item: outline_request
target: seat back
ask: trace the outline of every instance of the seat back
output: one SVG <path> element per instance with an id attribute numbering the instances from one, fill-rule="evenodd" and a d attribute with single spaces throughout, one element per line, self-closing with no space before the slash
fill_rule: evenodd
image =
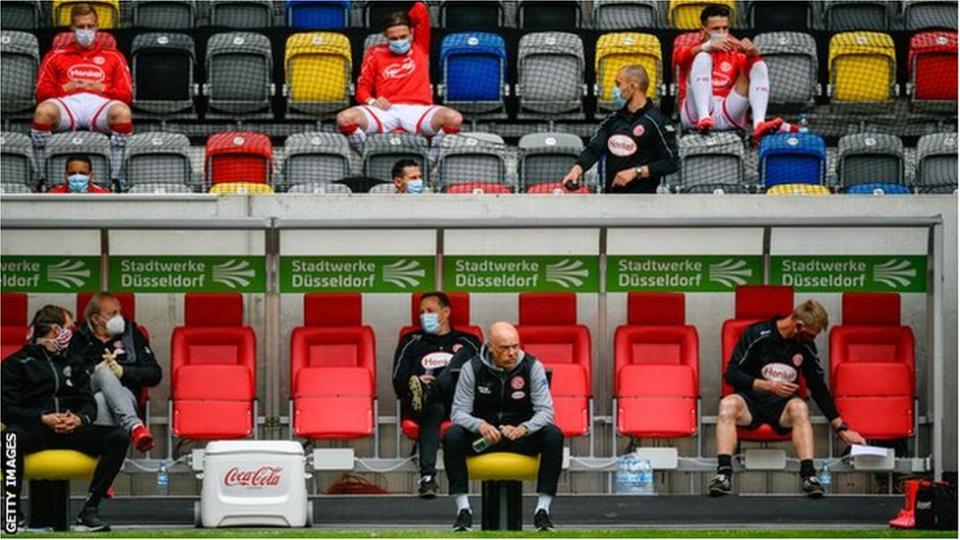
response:
<path id="1" fill-rule="evenodd" d="M 26 326 L 28 323 L 28 297 L 26 293 L 1 292 L 0 295 L 0 326 Z"/>
<path id="2" fill-rule="evenodd" d="M 686 30 L 692 30 L 701 28 L 700 18 L 700 14 L 707 5 L 714 4 L 724 5 L 730 9 L 731 15 L 729 23 L 731 27 L 735 26 L 737 21 L 736 16 L 737 12 L 734 0 L 720 0 L 716 1 L 698 0 L 670 0 L 668 6 L 668 21 L 671 28 Z"/>
<path id="3" fill-rule="evenodd" d="M 834 35 L 830 41 L 829 52 L 830 79 L 833 92 L 831 97 L 834 102 L 867 103 L 886 102 L 892 99 L 896 84 L 896 55 L 891 35 L 873 32 L 842 32 Z"/>
<path id="4" fill-rule="evenodd" d="M 842 188 L 860 184 L 880 183 L 893 184 L 904 184 L 904 152 L 901 140 L 896 136 L 877 133 L 857 133 L 842 137 L 838 144 L 837 176 Z"/>
<path id="5" fill-rule="evenodd" d="M 51 49 L 55 50 L 64 48 L 76 42 L 75 32 L 70 31 L 56 33 L 52 41 Z M 104 31 L 97 31 L 94 42 L 104 49 L 110 49 L 117 50 L 117 45 L 116 40 L 111 33 Z"/>
<path id="6" fill-rule="evenodd" d="M 471 324 L 470 313 L 470 297 L 468 292 L 446 292 L 451 307 L 450 324 L 454 329 L 475 335 L 482 343 L 484 338 L 482 330 L 477 326 Z M 411 324 L 401 328 L 398 341 L 402 339 L 408 333 L 421 330 L 419 311 L 422 293 L 412 293 L 411 298 Z"/>
<path id="7" fill-rule="evenodd" d="M 0 67 L 4 74 L 0 82 L 0 104 L 7 112 L 15 112 L 30 109 L 35 105 L 34 90 L 40 61 L 39 56 L 39 46 L 36 37 L 29 33 L 4 29 L 0 34 Z"/>
<path id="8" fill-rule="evenodd" d="M 4 325 L 0 327 L 0 361 L 4 360 L 17 351 L 26 344 L 26 338 L 29 331 L 29 327 L 25 325 Z"/>
<path id="9" fill-rule="evenodd" d="M 253 113 L 269 107 L 273 77 L 272 47 L 269 40 L 265 35 L 247 32 L 231 32 L 212 35 L 207 43 L 206 64 L 207 95 L 210 107 L 227 113 L 238 114 Z"/>
<path id="10" fill-rule="evenodd" d="M 195 0 L 134 0 L 129 3 L 133 27 L 170 30 L 185 30 L 194 28 L 196 21 L 197 8 Z"/>
<path id="11" fill-rule="evenodd" d="M 506 46 L 502 37 L 488 32 L 466 32 L 446 35 L 441 43 L 440 54 L 444 103 L 451 106 L 466 107 L 467 112 L 486 112 L 502 107 L 506 80 L 507 57 Z"/>
<path id="12" fill-rule="evenodd" d="M 595 64 L 598 106 L 607 110 L 617 110 L 612 97 L 617 72 L 625 66 L 638 64 L 643 66 L 649 78 L 649 84 L 646 94 L 648 98 L 655 100 L 659 99 L 662 79 L 662 55 L 658 38 L 651 34 L 644 34 L 633 32 L 602 34 L 596 44 Z"/>
<path id="13" fill-rule="evenodd" d="M 218 26 L 241 29 L 263 28 L 272 26 L 273 20 L 273 4 L 271 0 L 211 0 L 209 8 L 210 12 L 209 16 L 211 26 Z"/>
<path id="14" fill-rule="evenodd" d="M 820 196 L 833 194 L 828 187 L 818 184 L 796 183 L 791 184 L 778 184 L 765 190 L 765 195 L 778 196 L 807 195 Z"/>
<path id="15" fill-rule="evenodd" d="M 111 29 L 120 26 L 120 5 L 119 0 L 95 0 L 91 1 L 81 0 L 53 0 L 52 6 L 53 26 L 58 26 L 63 27 L 70 26 L 70 11 L 75 4 L 84 3 L 91 5 L 97 14 L 98 27 L 101 29 Z"/>
<path id="16" fill-rule="evenodd" d="M 362 2 L 364 27 L 369 28 L 380 28 L 383 22 L 388 15 L 398 11 L 407 13 L 411 6 L 410 2 L 397 0 L 367 0 Z"/>
<path id="17" fill-rule="evenodd" d="M 293 28 L 315 30 L 337 30 L 346 28 L 350 26 L 350 9 L 349 0 L 285 0 L 285 5 L 287 21 L 287 26 Z"/>
<path id="18" fill-rule="evenodd" d="M 205 176 L 207 185 L 234 182 L 246 182 L 267 184 L 271 183 L 273 164 L 273 150 L 269 137 L 261 133 L 236 131 L 214 133 L 209 136 L 206 143 Z"/>
<path id="19" fill-rule="evenodd" d="M 255 397 L 256 353 L 256 339 L 252 328 L 244 326 L 220 326 L 200 327 L 183 326 L 173 329 L 171 348 L 171 394 L 175 400 L 178 396 L 178 388 L 184 379 L 176 373 L 183 367 L 197 367 L 203 369 L 191 371 L 198 373 L 209 367 L 209 373 L 224 373 L 219 367 L 243 367 L 249 373 L 251 387 L 227 388 L 215 379 L 208 379 L 202 382 L 210 386 L 209 396 L 204 396 L 202 392 L 195 397 L 216 399 L 219 394 L 221 399 L 251 400 Z"/>
<path id="20" fill-rule="evenodd" d="M 521 107 L 538 113 L 557 114 L 580 109 L 582 105 L 582 89 L 585 65 L 583 43 L 577 34 L 559 32 L 535 32 L 522 35 L 520 40 L 518 55 L 518 86 Z"/>
<path id="21" fill-rule="evenodd" d="M 765 0 L 759 1 L 755 0 L 748 3 L 747 12 L 747 21 L 750 28 L 762 29 L 766 31 L 782 31 L 787 30 L 806 31 L 811 29 L 813 21 L 813 3 L 809 1 L 784 0 Z M 771 83 L 771 92 L 774 87 Z"/>
<path id="22" fill-rule="evenodd" d="M 691 367 L 695 376 L 699 370 L 697 335 L 696 329 L 685 324 L 685 296 L 681 293 L 644 293 L 630 292 L 627 301 L 627 324 L 618 327 L 615 339 L 615 358 L 614 362 L 615 384 L 615 393 L 619 396 L 620 381 L 619 372 L 625 366 L 633 364 L 656 365 L 685 365 Z"/>
<path id="23" fill-rule="evenodd" d="M 586 183 L 582 183 L 578 189 L 574 190 L 566 189 L 561 182 L 552 182 L 550 183 L 543 183 L 530 186 L 523 192 L 530 194 L 570 195 L 580 195 L 594 193 Z"/>
<path id="24" fill-rule="evenodd" d="M 706 136 L 695 134 L 682 136 L 678 144 L 680 156 L 682 190 L 686 191 L 697 186 L 704 185 L 717 186 L 721 185 L 742 186 L 744 177 L 744 168 L 743 164 L 744 154 L 743 144 L 738 136 L 730 132 L 715 132 Z"/>
<path id="25" fill-rule="evenodd" d="M 475 0 L 466 1 L 460 0 L 440 0 L 440 25 L 447 30 L 479 30 L 499 28 L 503 26 L 504 18 L 504 0 L 489 1 Z"/>
<path id="26" fill-rule="evenodd" d="M 141 184 L 171 184 L 189 186 L 193 184 L 193 174 L 190 156 L 190 143 L 188 138 L 180 133 L 159 132 L 135 133 L 128 142 L 125 151 L 124 168 L 126 185 L 131 186 Z"/>
<path id="27" fill-rule="evenodd" d="M 408 133 L 391 133 L 387 134 L 376 134 L 367 138 L 363 150 L 363 166 L 364 176 L 392 182 L 392 167 L 400 159 L 412 159 L 417 162 L 425 179 L 429 178 L 429 162 L 428 155 L 429 147 L 426 139 L 419 135 Z"/>
<path id="28" fill-rule="evenodd" d="M 799 105 L 808 106 L 813 104 L 819 87 L 818 78 L 818 66 L 816 42 L 811 35 L 797 32 L 774 32 L 760 34 L 755 37 L 754 42 L 768 67 L 770 82 L 770 103 L 777 105 Z M 752 6 L 767 2 L 752 2 Z"/>
<path id="29" fill-rule="evenodd" d="M 658 27 L 660 19 L 659 4 L 656 0 L 594 0 L 593 17 L 594 27 L 599 30 L 606 31 L 640 29 L 652 29 Z"/>
<path id="30" fill-rule="evenodd" d="M 519 180 L 522 187 L 526 189 L 538 184 L 559 182 L 567 173 L 584 147 L 581 139 L 575 135 L 564 133 L 533 133 L 522 136 L 519 142 Z"/>
<path id="31" fill-rule="evenodd" d="M 56 133 L 52 135 L 46 147 L 46 179 L 59 179 L 63 177 L 67 158 L 74 154 L 85 154 L 91 160 L 93 168 L 93 181 L 99 185 L 109 188 L 112 175 L 110 164 L 110 144 L 107 136 L 97 132 L 82 131 Z"/>
<path id="32" fill-rule="evenodd" d="M 825 141 L 818 135 L 810 133 L 784 133 L 768 135 L 761 140 L 758 165 L 760 178 L 765 186 L 770 187 L 787 184 L 802 184 L 821 185 L 825 183 L 826 173 L 827 154 Z"/>
<path id="33" fill-rule="evenodd" d="M 304 326 L 295 329 L 291 337 L 291 395 L 297 394 L 297 375 L 301 369 L 323 367 L 360 367 L 368 370 L 372 380 L 376 381 L 376 361 L 374 335 L 371 328 L 362 323 L 362 296 L 358 293 L 309 293 L 304 296 Z"/>
<path id="34" fill-rule="evenodd" d="M 529 30 L 567 29 L 580 27 L 582 18 L 580 2 L 573 0 L 553 0 L 541 1 L 519 0 L 517 4 L 517 10 L 516 14 L 518 27 Z"/>
<path id="35" fill-rule="evenodd" d="M 192 327 L 237 327 L 243 325 L 243 296 L 239 293 L 186 293 L 184 297 L 185 309 L 185 326 Z"/>
<path id="36" fill-rule="evenodd" d="M 344 135 L 337 133 L 309 132 L 290 135 L 284 143 L 283 184 L 288 187 L 299 185 L 331 183 L 350 175 L 351 167 L 349 143 Z"/>
<path id="37" fill-rule="evenodd" d="M 917 142 L 917 163 L 916 184 L 921 191 L 937 189 L 948 192 L 957 191 L 958 168 L 957 133 L 936 133 L 922 136 Z"/>
<path id="38" fill-rule="evenodd" d="M 8 30 L 33 30 L 39 28 L 41 24 L 42 10 L 40 0 L 13 0 L 4 3 L 4 8 L 0 13 L 0 28 Z"/>
<path id="39" fill-rule="evenodd" d="M 318 113 L 328 112 L 343 107 L 348 103 L 352 69 L 352 54 L 349 40 L 345 35 L 329 32 L 311 32 L 294 34 L 287 39 L 285 58 L 285 78 L 288 89 L 290 106 L 305 112 Z"/>
<path id="40" fill-rule="evenodd" d="M 0 137 L 0 182 L 4 185 L 20 185 L 31 189 L 37 185 L 36 175 L 34 169 L 34 158 L 32 142 L 28 136 L 20 133 L 8 132 L 1 132 Z"/>
<path id="41" fill-rule="evenodd" d="M 826 4 L 826 10 L 827 30 L 834 32 L 841 32 L 857 30 L 867 30 L 883 32 L 890 30 L 892 14 L 889 1 L 841 0 L 829 0 Z"/>
<path id="42" fill-rule="evenodd" d="M 908 59 L 908 67 L 913 88 L 912 99 L 922 101 L 947 101 L 952 103 L 957 100 L 957 32 L 934 31 L 918 33 L 911 38 Z"/>
<path id="43" fill-rule="evenodd" d="M 189 35 L 174 33 L 143 33 L 135 36 L 131 51 L 131 64 L 134 94 L 133 102 L 135 106 L 146 111 L 159 114 L 172 113 L 192 109 L 194 93 L 195 43 Z"/>
<path id="44" fill-rule="evenodd" d="M 437 179 L 438 189 L 443 190 L 450 185 L 463 184 L 505 184 L 507 180 L 506 145 L 498 135 L 494 139 L 477 137 L 469 133 L 464 133 L 457 135 L 449 135 L 442 139 L 435 175 Z"/>
<path id="45" fill-rule="evenodd" d="M 958 17 L 955 3 L 949 0 L 904 0 L 903 21 L 905 30 L 912 31 L 934 29 L 941 29 L 957 31 L 958 27 Z"/>

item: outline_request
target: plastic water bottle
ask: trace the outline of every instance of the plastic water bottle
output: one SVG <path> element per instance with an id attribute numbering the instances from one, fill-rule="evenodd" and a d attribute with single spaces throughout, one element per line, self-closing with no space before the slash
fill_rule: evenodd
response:
<path id="1" fill-rule="evenodd" d="M 638 459 L 638 483 L 636 493 L 642 495 L 654 495 L 653 474 L 653 470 L 649 460 L 643 459 Z"/>
<path id="2" fill-rule="evenodd" d="M 828 492 L 832 481 L 831 474 L 825 463 L 822 468 L 818 477 L 824 491 L 824 492 Z"/>
<path id="3" fill-rule="evenodd" d="M 806 114 L 800 114 L 798 123 L 799 127 L 799 132 L 804 133 L 809 132 L 809 123 L 808 118 Z"/>
<path id="4" fill-rule="evenodd" d="M 628 453 L 620 457 L 618 461 L 618 470 L 616 474 L 616 492 L 623 494 L 631 493 L 634 482 L 633 473 L 633 462 L 636 456 L 632 453 Z"/>
<path id="5" fill-rule="evenodd" d="M 158 470 L 156 482 L 156 487 L 157 495 L 166 496 L 169 494 L 169 476 L 165 460 L 162 460 Z"/>

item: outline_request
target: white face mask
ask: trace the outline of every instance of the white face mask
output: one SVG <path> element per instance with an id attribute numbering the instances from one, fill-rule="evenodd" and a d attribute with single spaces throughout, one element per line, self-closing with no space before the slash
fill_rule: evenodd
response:
<path id="1" fill-rule="evenodd" d="M 712 41 L 722 41 L 726 39 L 729 35 L 728 33 L 717 33 L 715 34 L 711 33 L 708 38 Z"/>
<path id="2" fill-rule="evenodd" d="M 105 328 L 111 335 L 116 336 L 123 334 L 125 330 L 125 322 L 123 318 L 119 313 L 106 322 Z"/>
<path id="3" fill-rule="evenodd" d="M 88 48 L 94 43 L 96 35 L 96 29 L 79 29 L 79 28 L 74 31 L 77 42 L 83 47 Z"/>

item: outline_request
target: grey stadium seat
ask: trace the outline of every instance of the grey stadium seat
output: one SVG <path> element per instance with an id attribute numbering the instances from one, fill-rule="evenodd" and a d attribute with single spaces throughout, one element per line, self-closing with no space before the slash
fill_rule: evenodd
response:
<path id="1" fill-rule="evenodd" d="M 584 82 L 584 52 L 582 40 L 575 34 L 559 32 L 539 32 L 526 34 L 520 39 L 518 55 L 518 79 L 517 88 L 521 109 L 549 115 L 556 115 L 573 111 L 582 111 L 582 99 L 586 92 L 586 86 Z"/>
<path id="2" fill-rule="evenodd" d="M 924 135 L 917 142 L 917 167 L 915 184 L 919 193 L 956 193 L 958 186 L 958 154 L 957 133 L 939 133 Z"/>
<path id="3" fill-rule="evenodd" d="M 310 132 L 312 133 L 300 133 L 289 136 L 284 143 L 284 158 L 281 175 L 283 184 L 289 192 L 299 185 L 328 184 L 349 176 L 351 172 L 351 162 L 349 157 L 352 153 L 347 138 L 341 134 L 337 133 Z"/>
<path id="4" fill-rule="evenodd" d="M 27 194 L 34 193 L 34 190 L 27 186 L 22 184 L 4 183 L 0 183 L 0 193 L 5 194 Z"/>
<path id="5" fill-rule="evenodd" d="M 459 135 L 450 135 L 443 137 L 436 166 L 437 190 L 442 191 L 449 185 L 480 182 L 484 183 L 507 184 L 506 146 L 502 138 L 496 135 L 483 133 L 463 133 Z"/>
<path id="6" fill-rule="evenodd" d="M 522 190 L 526 191 L 529 187 L 539 184 L 559 182 L 567 173 L 584 147 L 582 140 L 575 135 L 564 133 L 532 133 L 522 137 L 518 142 L 519 154 L 518 160 L 519 182 Z"/>
<path id="7" fill-rule="evenodd" d="M 687 193 L 712 193 L 717 189 L 722 189 L 725 193 L 738 192 L 736 188 L 744 186 L 744 146 L 740 138 L 733 132 L 714 132 L 708 135 L 692 134 L 682 136 L 678 144 L 681 163 L 681 191 Z"/>
<path id="8" fill-rule="evenodd" d="M 817 51 L 815 39 L 808 34 L 796 32 L 776 32 L 756 35 L 754 42 L 767 65 L 770 79 L 770 105 L 813 106 L 815 99 L 819 92 Z"/>
<path id="9" fill-rule="evenodd" d="M 54 133 L 46 147 L 46 164 L 44 177 L 51 185 L 55 185 L 63 176 L 67 157 L 72 154 L 81 154 L 86 155 L 90 158 L 93 167 L 94 183 L 109 188 L 111 187 L 110 144 L 107 136 L 97 132 L 83 131 Z"/>
<path id="10" fill-rule="evenodd" d="M 136 133 L 128 142 L 125 151 L 124 167 L 126 186 L 131 187 L 141 184 L 178 184 L 189 186 L 193 185 L 193 173 L 190 158 L 190 143 L 187 137 L 181 133 L 159 132 Z"/>
<path id="11" fill-rule="evenodd" d="M 194 70 L 196 54 L 194 41 L 189 35 L 178 33 L 144 33 L 135 35 L 131 50 L 131 66 L 134 93 L 133 106 L 143 111 L 160 115 L 192 111 L 194 106 L 195 89 Z"/>
<path id="12" fill-rule="evenodd" d="M 429 147 L 426 139 L 419 135 L 407 133 L 400 134 L 374 134 L 366 139 L 363 149 L 363 175 L 372 178 L 388 181 L 392 181 L 392 170 L 394 163 L 400 159 L 407 158 L 415 160 L 420 166 L 425 183 L 429 183 Z"/>
<path id="13" fill-rule="evenodd" d="M 0 11 L 0 28 L 7 30 L 32 30 L 40 27 L 43 15 L 40 0 L 4 0 L 3 7 Z"/>
<path id="14" fill-rule="evenodd" d="M 890 184 L 904 184 L 904 152 L 901 140 L 893 135 L 873 133 L 859 133 L 843 136 L 838 143 L 837 178 L 840 186 L 844 188 L 859 184 L 885 183 Z"/>
<path id="15" fill-rule="evenodd" d="M 649 29 L 658 27 L 660 23 L 659 4 L 656 0 L 595 0 L 593 11 L 593 21 L 595 29 L 607 31 L 620 30 Z"/>
<path id="16" fill-rule="evenodd" d="M 289 193 L 312 194 L 351 194 L 352 190 L 346 185 L 334 183 L 302 183 L 290 187 L 287 191 Z"/>
<path id="17" fill-rule="evenodd" d="M 372 33 L 367 35 L 364 41 L 364 56 L 366 53 L 370 48 L 383 43 L 386 43 L 386 39 L 382 32 L 378 32 L 376 33 Z"/>
<path id="18" fill-rule="evenodd" d="M 139 28 L 147 28 L 169 30 L 191 29 L 196 26 L 197 8 L 195 0 L 132 0 L 127 3 L 130 11 L 132 26 Z"/>
<path id="19" fill-rule="evenodd" d="M 859 30 L 886 32 L 890 30 L 892 17 L 892 7 L 891 2 L 879 0 L 831 0 L 826 3 L 825 10 L 827 29 L 832 32 L 841 32 Z"/>
<path id="20" fill-rule="evenodd" d="M 946 29 L 957 31 L 958 25 L 957 2 L 953 0 L 905 0 L 903 10 L 903 18 L 904 30 L 913 31 L 931 29 Z"/>
<path id="21" fill-rule="evenodd" d="M 369 189 L 368 194 L 379 195 L 392 195 L 397 194 L 396 189 L 392 181 L 390 182 L 385 182 L 374 186 Z M 425 185 L 422 193 L 433 193 L 432 189 L 429 186 Z"/>
<path id="22" fill-rule="evenodd" d="M 700 184 L 688 188 L 684 188 L 683 193 L 690 194 L 712 194 L 716 195 L 735 194 L 747 194 L 751 192 L 743 185 L 729 184 Z"/>
<path id="23" fill-rule="evenodd" d="M 39 62 L 39 50 L 37 38 L 30 33 L 15 31 L 1 31 L 0 36 L 0 70 L 3 74 L 0 80 L 0 106 L 5 114 L 32 110 L 35 105 L 35 87 Z"/>
<path id="24" fill-rule="evenodd" d="M 243 32 L 231 32 L 213 35 L 208 41 L 206 55 L 206 70 L 207 81 L 204 85 L 204 94 L 208 97 L 210 107 L 228 114 L 241 115 L 259 112 L 269 108 L 273 89 L 273 74 L 272 51 L 270 40 L 262 34 Z"/>
<path id="25" fill-rule="evenodd" d="M 273 26 L 273 6 L 271 0 L 212 0 L 209 5 L 210 12 L 209 17 L 211 26 L 221 26 L 230 28 L 243 29 L 265 28 Z"/>
<path id="26" fill-rule="evenodd" d="M 156 183 L 148 183 L 131 186 L 127 193 L 138 194 L 187 194 L 196 192 L 191 186 L 180 184 Z"/>
<path id="27" fill-rule="evenodd" d="M 516 4 L 516 13 L 517 27 L 525 29 L 557 29 L 578 28 L 582 26 L 583 17 L 581 3 L 576 0 L 518 0 Z"/>
<path id="28" fill-rule="evenodd" d="M 5 186 L 12 185 L 23 186 L 33 192 L 38 184 L 34 168 L 35 163 L 32 142 L 29 136 L 20 133 L 10 132 L 1 132 L 0 137 L 0 183 Z"/>

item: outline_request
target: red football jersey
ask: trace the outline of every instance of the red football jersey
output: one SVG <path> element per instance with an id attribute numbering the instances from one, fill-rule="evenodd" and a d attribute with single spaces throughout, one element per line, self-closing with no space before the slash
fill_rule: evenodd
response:
<path id="1" fill-rule="evenodd" d="M 747 56 L 741 52 L 729 52 L 715 50 L 710 52 L 713 61 L 712 84 L 714 96 L 726 97 L 732 89 L 738 77 L 745 67 Z M 680 68 L 680 75 L 678 83 L 678 96 L 680 101 L 684 100 L 687 81 L 694 57 L 694 50 L 699 48 L 700 44 L 684 47 L 677 50 L 674 55 L 674 63 Z"/>
<path id="2" fill-rule="evenodd" d="M 428 7 L 422 2 L 417 2 L 409 12 L 412 25 L 413 42 L 409 51 L 402 55 L 397 55 L 390 51 L 388 44 L 381 44 L 370 48 L 364 56 L 356 91 L 356 100 L 363 105 L 372 97 L 376 98 L 383 97 L 392 103 L 433 105 L 433 98 L 430 83 L 430 66 L 429 62 L 430 40 L 430 24 Z"/>
<path id="3" fill-rule="evenodd" d="M 37 82 L 36 97 L 38 102 L 78 93 L 91 93 L 129 104 L 132 99 L 132 80 L 126 60 L 118 50 L 103 48 L 100 43 L 95 43 L 89 50 L 74 42 L 61 49 L 51 50 L 44 58 L 40 68 Z M 72 81 L 86 81 L 102 83 L 105 87 L 102 91 L 86 88 L 74 88 L 70 90 L 64 90 L 63 86 Z"/>

